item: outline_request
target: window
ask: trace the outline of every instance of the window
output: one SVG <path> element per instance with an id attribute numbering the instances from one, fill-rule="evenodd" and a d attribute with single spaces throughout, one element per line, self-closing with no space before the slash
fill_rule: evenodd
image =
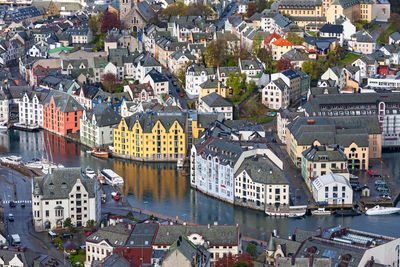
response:
<path id="1" fill-rule="evenodd" d="M 47 210 L 45 211 L 46 217 L 49 217 L 49 210 Z"/>

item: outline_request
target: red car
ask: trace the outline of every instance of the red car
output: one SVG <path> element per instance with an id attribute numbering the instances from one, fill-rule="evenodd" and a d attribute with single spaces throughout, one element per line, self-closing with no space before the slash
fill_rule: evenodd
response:
<path id="1" fill-rule="evenodd" d="M 91 235 L 93 233 L 91 232 L 86 232 L 86 234 L 85 234 L 87 237 Z"/>
<path id="2" fill-rule="evenodd" d="M 184 94 L 182 93 L 180 93 L 180 97 L 184 97 Z"/>

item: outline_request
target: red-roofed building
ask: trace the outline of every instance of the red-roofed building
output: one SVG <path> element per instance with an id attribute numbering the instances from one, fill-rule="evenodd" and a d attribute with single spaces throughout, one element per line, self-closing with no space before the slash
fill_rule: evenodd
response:
<path id="1" fill-rule="evenodd" d="M 280 36 L 280 35 L 274 32 L 274 33 L 271 34 L 271 35 L 264 39 L 264 47 L 270 49 L 271 47 L 271 43 L 283 37 Z"/>
<path id="2" fill-rule="evenodd" d="M 271 47 L 272 55 L 274 60 L 279 60 L 283 54 L 295 48 L 295 45 L 286 39 L 282 37 L 276 40 L 271 43 Z"/>

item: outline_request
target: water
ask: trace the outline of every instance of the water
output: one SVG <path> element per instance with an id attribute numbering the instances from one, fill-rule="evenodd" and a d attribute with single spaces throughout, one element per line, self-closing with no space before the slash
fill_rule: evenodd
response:
<path id="1" fill-rule="evenodd" d="M 143 163 L 130 162 L 115 159 L 103 160 L 94 158 L 86 153 L 86 148 L 55 135 L 45 132 L 30 133 L 11 130 L 8 135 L 0 133 L 0 152 L 23 156 L 24 161 L 48 155 L 54 162 L 62 164 L 67 167 L 83 166 L 83 168 L 90 167 L 96 170 L 110 168 L 125 178 L 124 193 L 128 195 L 129 203 L 138 207 L 201 224 L 213 223 L 216 221 L 220 224 L 239 224 L 242 233 L 252 237 L 268 241 L 269 233 L 276 228 L 281 236 L 286 236 L 294 231 L 296 227 L 307 229 L 313 229 L 341 224 L 352 228 L 400 238 L 398 227 L 400 220 L 400 215 L 386 216 L 370 216 L 346 217 L 342 218 L 331 216 L 309 216 L 303 219 L 275 218 L 266 216 L 261 212 L 234 206 L 209 197 L 190 188 L 189 180 L 186 171 L 177 171 L 175 164 Z M 395 175 L 395 179 L 399 179 L 400 165 L 400 153 L 387 153 L 383 156 L 391 172 Z"/>

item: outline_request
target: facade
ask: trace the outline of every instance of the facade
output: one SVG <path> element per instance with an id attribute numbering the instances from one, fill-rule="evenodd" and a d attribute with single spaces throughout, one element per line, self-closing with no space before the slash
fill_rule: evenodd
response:
<path id="1" fill-rule="evenodd" d="M 292 70 L 289 69 L 282 72 L 277 73 L 273 73 L 271 76 L 271 80 L 273 81 L 280 78 L 289 88 L 289 92 L 288 92 L 290 103 L 295 103 L 300 99 L 301 85 L 301 78 L 299 74 L 297 74 L 301 72 Z M 306 88 L 302 88 L 303 93 L 303 95 L 305 90 L 308 90 L 306 85 Z"/>
<path id="2" fill-rule="evenodd" d="M 153 91 L 156 96 L 160 96 L 163 94 L 169 94 L 169 79 L 159 72 L 157 70 L 153 69 L 145 75 L 143 82 L 144 83 L 150 83 L 150 84 L 153 89 Z"/>
<path id="3" fill-rule="evenodd" d="M 289 105 L 289 98 L 290 94 L 288 85 L 280 78 L 277 79 L 272 81 L 262 89 L 262 103 L 266 106 L 273 109 L 286 109 Z"/>
<path id="4" fill-rule="evenodd" d="M 51 171 L 46 176 L 32 179 L 32 206 L 33 220 L 35 231 L 43 231 L 52 229 L 63 228 L 63 223 L 66 218 L 70 218 L 73 225 L 78 227 L 83 226 L 90 220 L 99 221 L 101 217 L 101 199 L 100 186 L 97 180 L 86 177 L 82 172 L 80 168 L 59 168 Z"/>
<path id="5" fill-rule="evenodd" d="M 121 117 L 118 113 L 111 108 L 105 103 L 97 104 L 92 110 L 84 110 L 81 118 L 80 119 L 80 141 L 84 144 L 88 146 L 94 146 L 98 147 L 114 143 L 113 142 L 113 128 L 120 123 Z"/>
<path id="6" fill-rule="evenodd" d="M 340 175 L 331 173 L 331 174 L 322 175 L 312 182 L 312 191 L 313 197 L 316 202 L 324 203 L 334 205 L 351 205 L 353 202 L 353 191 L 351 186 L 348 180 Z"/>
<path id="7" fill-rule="evenodd" d="M 369 86 L 373 88 L 400 88 L 400 77 L 398 76 L 392 75 L 388 75 L 384 77 L 378 76 L 372 77 L 368 77 L 367 82 L 367 86 Z"/>
<path id="8" fill-rule="evenodd" d="M 19 123 L 24 125 L 37 126 L 43 127 L 43 101 L 46 97 L 49 92 L 48 90 L 43 90 L 40 92 L 35 92 L 25 93 L 21 101 L 18 105 L 19 107 Z"/>
<path id="9" fill-rule="evenodd" d="M 43 101 L 43 128 L 57 134 L 64 135 L 75 133 L 79 132 L 80 127 L 79 120 L 83 112 L 84 108 L 70 95 L 62 92 L 56 91 L 51 91 Z"/>
<path id="10" fill-rule="evenodd" d="M 273 60 L 280 60 L 281 57 L 285 54 L 291 50 L 295 48 L 295 45 L 286 39 L 282 37 L 272 42 L 270 46 L 271 48 Z"/>
<path id="11" fill-rule="evenodd" d="M 230 95 L 230 91 L 229 87 L 223 86 L 223 84 L 218 80 L 216 79 L 212 80 L 210 79 L 204 82 L 205 83 L 200 84 L 199 99 L 199 100 L 204 97 L 212 93 L 215 93 L 219 95 L 224 98 L 226 98 Z"/>
<path id="12" fill-rule="evenodd" d="M 299 117 L 304 117 L 304 112 L 291 112 L 288 110 L 281 110 L 281 111 L 277 113 L 277 134 L 279 139 L 282 144 L 286 144 L 287 127 L 289 123 L 290 123 Z"/>
<path id="13" fill-rule="evenodd" d="M 0 120 L 3 121 L 8 122 L 9 118 L 9 107 L 10 101 L 8 95 L 3 91 L 1 92 L 0 93 Z"/>
<path id="14" fill-rule="evenodd" d="M 302 176 L 311 192 L 311 186 L 313 182 L 316 178 L 324 175 L 333 173 L 335 174 L 339 174 L 349 180 L 350 178 L 347 166 L 348 162 L 346 154 L 337 146 L 312 146 L 304 151 L 302 155 L 302 164 L 301 168 Z"/>
<path id="15" fill-rule="evenodd" d="M 348 42 L 349 48 L 350 46 L 353 50 L 353 51 L 368 55 L 374 53 L 376 49 L 376 42 L 372 37 L 367 31 L 363 30 L 364 31 L 359 31 L 352 35 L 350 40 Z"/>
<path id="16" fill-rule="evenodd" d="M 212 68 L 206 68 L 197 64 L 193 63 L 187 68 L 186 73 L 186 83 L 185 90 L 189 98 L 193 98 L 198 97 L 199 93 L 200 93 L 201 89 L 200 85 L 210 79 L 215 79 L 215 70 Z"/>
<path id="17" fill-rule="evenodd" d="M 233 120 L 233 105 L 232 103 L 221 96 L 214 92 L 205 96 L 200 99 L 199 104 L 198 111 L 201 112 L 215 112 L 224 114 L 226 120 Z"/>

